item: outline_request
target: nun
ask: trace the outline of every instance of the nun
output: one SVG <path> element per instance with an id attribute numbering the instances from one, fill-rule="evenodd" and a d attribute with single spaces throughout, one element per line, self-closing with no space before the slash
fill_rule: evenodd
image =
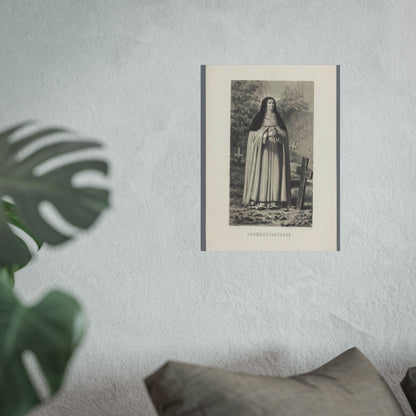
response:
<path id="1" fill-rule="evenodd" d="M 249 131 L 247 143 L 245 171 L 245 179 L 243 195 L 243 204 L 258 209 L 276 209 L 283 206 L 288 207 L 291 203 L 290 161 L 287 129 L 281 117 L 276 109 L 276 100 L 271 97 L 266 97 L 262 101 L 260 110 L 253 119 Z"/>

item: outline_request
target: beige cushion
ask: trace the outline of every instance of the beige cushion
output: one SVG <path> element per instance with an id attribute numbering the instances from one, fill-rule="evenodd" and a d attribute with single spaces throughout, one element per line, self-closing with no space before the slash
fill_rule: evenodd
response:
<path id="1" fill-rule="evenodd" d="M 416 414 L 416 367 L 411 367 L 413 368 L 409 368 L 404 378 L 401 382 L 401 385 L 404 392 L 414 413 Z"/>
<path id="2" fill-rule="evenodd" d="M 146 378 L 145 382 L 158 414 L 166 416 L 264 416 L 316 416 L 387 416 L 404 415 L 388 385 L 376 369 L 358 349 L 352 348 L 321 367 L 309 373 L 287 378 L 249 375 L 224 371 L 217 369 L 175 362 L 168 362 L 153 374 Z"/>

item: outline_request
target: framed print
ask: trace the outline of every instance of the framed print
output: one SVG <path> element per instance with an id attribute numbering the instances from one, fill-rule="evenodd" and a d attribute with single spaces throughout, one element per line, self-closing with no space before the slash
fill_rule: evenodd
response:
<path id="1" fill-rule="evenodd" d="M 320 66 L 202 66 L 202 81 L 201 131 L 202 139 L 202 209 L 201 230 L 202 250 L 338 250 L 338 179 L 337 160 L 338 114 L 337 86 L 338 68 L 334 65 Z"/>

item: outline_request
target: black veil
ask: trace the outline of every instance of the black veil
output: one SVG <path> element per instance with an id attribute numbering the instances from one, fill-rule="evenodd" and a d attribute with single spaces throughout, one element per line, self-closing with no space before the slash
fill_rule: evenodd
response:
<path id="1" fill-rule="evenodd" d="M 274 98 L 272 97 L 265 97 L 262 101 L 261 105 L 260 110 L 256 115 L 253 120 L 250 126 L 249 130 L 251 131 L 255 131 L 259 130 L 262 124 L 264 117 L 266 113 L 267 105 L 267 100 L 271 99 L 274 101 L 275 105 L 273 110 L 271 110 L 275 113 L 277 121 L 277 122 L 280 128 L 286 131 L 287 131 L 287 129 L 279 113 L 277 112 L 276 107 L 276 102 Z"/>

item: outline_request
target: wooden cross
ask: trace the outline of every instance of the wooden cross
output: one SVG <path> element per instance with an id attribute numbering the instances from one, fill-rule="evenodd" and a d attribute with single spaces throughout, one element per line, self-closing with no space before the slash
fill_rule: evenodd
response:
<path id="1" fill-rule="evenodd" d="M 241 164 L 241 160 L 243 155 L 240 151 L 240 147 L 239 146 L 236 154 L 237 158 L 237 163 L 240 165 Z"/>
<path id="2" fill-rule="evenodd" d="M 311 180 L 313 175 L 313 173 L 311 170 L 307 169 L 309 160 L 308 158 L 303 157 L 302 160 L 302 165 L 297 167 L 296 173 L 300 175 L 299 186 L 299 190 L 296 208 L 299 209 L 303 209 L 305 193 L 306 183 L 308 179 Z"/>

